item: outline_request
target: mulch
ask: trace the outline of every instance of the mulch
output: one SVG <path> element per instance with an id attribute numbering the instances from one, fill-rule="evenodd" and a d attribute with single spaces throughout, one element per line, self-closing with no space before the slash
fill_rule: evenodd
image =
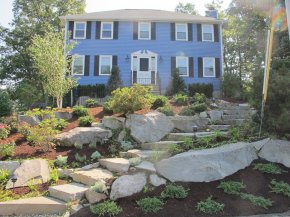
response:
<path id="1" fill-rule="evenodd" d="M 157 213 L 151 213 L 145 214 L 136 206 L 136 200 L 137 200 L 147 197 L 159 196 L 164 188 L 164 186 L 156 188 L 154 191 L 147 193 L 139 193 L 129 197 L 117 200 L 117 203 L 122 207 L 123 211 L 121 214 L 117 215 L 117 217 L 225 217 L 245 215 L 245 216 L 250 215 L 272 213 L 281 213 L 289 210 L 290 204 L 290 198 L 273 193 L 270 192 L 269 186 L 272 179 L 276 179 L 278 181 L 284 181 L 290 184 L 290 169 L 280 165 L 285 170 L 288 172 L 280 175 L 264 174 L 253 169 L 253 165 L 226 178 L 225 180 L 229 180 L 242 181 L 247 186 L 245 192 L 264 197 L 269 198 L 274 201 L 273 206 L 268 209 L 261 208 L 254 205 L 247 201 L 243 200 L 236 196 L 225 194 L 222 190 L 217 188 L 220 182 L 221 181 L 217 181 L 206 183 L 177 183 L 189 189 L 189 194 L 187 198 L 181 200 L 173 199 L 168 200 L 162 209 Z M 223 213 L 215 214 L 207 214 L 201 213 L 196 210 L 196 206 L 199 201 L 205 199 L 210 196 L 211 194 L 214 199 L 221 203 L 225 204 L 225 208 Z M 96 216 L 91 213 L 88 206 L 71 216 L 74 217 L 85 217 Z"/>

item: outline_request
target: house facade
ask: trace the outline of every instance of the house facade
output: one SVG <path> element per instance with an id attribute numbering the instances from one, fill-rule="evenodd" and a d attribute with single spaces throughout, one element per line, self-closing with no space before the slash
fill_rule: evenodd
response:
<path id="1" fill-rule="evenodd" d="M 126 9 L 111 11 L 90 13 L 78 15 L 69 15 L 60 18 L 65 22 L 66 34 L 66 40 L 76 40 L 77 44 L 72 51 L 72 55 L 76 55 L 72 64 L 72 73 L 77 77 L 80 85 L 106 84 L 113 66 L 119 67 L 124 86 L 130 86 L 134 83 L 138 83 L 144 85 L 152 85 L 163 94 L 170 83 L 172 71 L 178 69 L 180 76 L 182 76 L 187 84 L 196 83 L 212 83 L 215 92 L 219 92 L 220 88 L 220 78 L 223 72 L 222 35 L 222 21 L 217 19 L 217 15 L 216 11 L 209 11 L 206 17 L 173 12 L 157 10 L 140 10 Z"/>

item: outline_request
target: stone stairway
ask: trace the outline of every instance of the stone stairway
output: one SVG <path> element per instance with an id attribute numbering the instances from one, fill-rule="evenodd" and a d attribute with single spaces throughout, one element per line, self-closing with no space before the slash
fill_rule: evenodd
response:
<path id="1" fill-rule="evenodd" d="M 211 136 L 215 134 L 215 132 L 210 131 L 208 132 L 204 132 L 188 133 L 171 133 L 164 139 L 174 141 L 179 141 L 184 139 L 184 137 L 193 138 L 193 137 L 200 138 Z M 219 132 L 223 135 L 227 135 L 227 132 Z"/>
<path id="2" fill-rule="evenodd" d="M 71 183 L 67 184 L 54 186 L 49 187 L 48 191 L 50 196 L 66 202 L 68 202 L 82 199 L 82 198 L 85 194 L 85 193 L 88 189 L 88 187 L 84 185 L 77 183 Z"/>

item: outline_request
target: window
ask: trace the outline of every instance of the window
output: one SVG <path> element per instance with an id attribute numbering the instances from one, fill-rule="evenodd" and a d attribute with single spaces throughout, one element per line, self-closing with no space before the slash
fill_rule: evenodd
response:
<path id="1" fill-rule="evenodd" d="M 145 40 L 150 40 L 151 38 L 151 23 L 139 23 L 139 26 L 138 39 Z"/>
<path id="2" fill-rule="evenodd" d="M 215 58 L 210 58 L 206 57 L 208 58 L 203 58 L 203 77 L 215 77 Z"/>
<path id="3" fill-rule="evenodd" d="M 102 22 L 101 27 L 101 39 L 112 39 L 113 37 L 113 22 Z"/>
<path id="4" fill-rule="evenodd" d="M 188 76 L 189 72 L 188 74 L 189 70 L 188 65 L 188 57 L 176 57 L 176 67 L 179 71 L 179 75 L 182 76 Z"/>
<path id="5" fill-rule="evenodd" d="M 205 24 L 207 25 L 203 24 L 202 27 L 202 41 L 204 41 L 213 42 L 214 40 L 213 29 L 213 25 Z"/>
<path id="6" fill-rule="evenodd" d="M 112 56 L 100 56 L 100 67 L 99 72 L 100 70 L 100 75 L 109 75 L 111 74 L 112 64 Z"/>
<path id="7" fill-rule="evenodd" d="M 77 56 L 74 56 L 72 67 L 72 74 L 75 75 L 83 75 L 84 73 L 84 62 L 85 56 L 79 55 L 75 55 Z"/>
<path id="8" fill-rule="evenodd" d="M 74 25 L 74 39 L 85 39 L 86 37 L 86 22 L 75 22 Z"/>
<path id="9" fill-rule="evenodd" d="M 176 24 L 176 40 L 181 40 L 186 41 L 188 40 L 187 31 L 187 24 Z"/>

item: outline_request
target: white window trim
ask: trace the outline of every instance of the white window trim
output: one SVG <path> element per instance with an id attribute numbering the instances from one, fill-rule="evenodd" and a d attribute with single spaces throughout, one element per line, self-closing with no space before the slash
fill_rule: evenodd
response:
<path id="1" fill-rule="evenodd" d="M 112 69 L 112 58 L 113 60 L 112 55 L 100 55 L 99 58 L 99 75 L 104 76 L 110 76 L 110 74 L 102 74 L 101 68 L 102 64 L 102 58 L 105 57 L 110 57 L 110 73 Z"/>
<path id="2" fill-rule="evenodd" d="M 202 41 L 205 42 L 214 42 L 215 38 L 214 40 L 214 28 L 213 24 L 202 24 Z M 204 33 L 203 35 L 204 31 L 204 27 L 206 26 L 210 26 L 212 29 L 212 40 L 205 40 L 204 37 Z"/>
<path id="3" fill-rule="evenodd" d="M 74 22 L 74 29 L 73 38 L 76 39 L 86 39 L 86 32 L 87 26 L 87 22 L 83 22 L 78 21 Z M 85 24 L 84 31 L 84 37 L 76 37 L 75 32 L 76 34 L 76 25 L 78 24 Z"/>
<path id="4" fill-rule="evenodd" d="M 176 59 L 176 67 L 178 70 L 178 59 L 186 59 L 187 65 L 187 74 L 185 75 L 180 75 L 179 73 L 179 76 L 184 77 L 189 77 L 189 58 L 184 56 L 177 56 Z"/>
<path id="5" fill-rule="evenodd" d="M 112 22 L 101 22 L 101 39 L 113 39 L 114 32 L 113 31 L 114 28 L 113 27 L 114 23 Z M 103 34 L 103 25 L 105 24 L 111 24 L 111 33 L 112 33 L 110 38 L 104 37 L 103 36 L 102 32 Z"/>
<path id="6" fill-rule="evenodd" d="M 138 40 L 151 40 L 151 22 L 138 22 Z M 148 24 L 149 26 L 149 38 L 141 38 L 140 35 L 141 28 L 140 27 L 141 24 Z"/>
<path id="7" fill-rule="evenodd" d="M 76 76 L 80 76 L 84 75 L 85 65 L 85 55 L 75 55 L 75 56 L 84 58 L 83 59 L 83 63 L 82 74 L 74 74 L 74 64 L 75 58 L 73 58 L 72 65 L 71 74 Z"/>
<path id="8" fill-rule="evenodd" d="M 215 58 L 213 57 L 204 57 L 203 60 L 203 77 L 214 78 L 216 77 L 216 73 L 215 62 Z M 208 60 L 206 59 L 211 59 L 213 62 L 213 72 L 214 72 L 213 76 L 209 76 L 207 75 L 206 77 L 205 72 L 205 63 L 204 65 L 205 60 Z"/>
<path id="9" fill-rule="evenodd" d="M 175 23 L 175 40 L 178 41 L 188 41 L 188 24 L 186 23 Z M 178 39 L 177 36 L 177 26 L 180 25 L 185 25 L 186 29 L 185 27 L 186 31 L 186 39 Z"/>

